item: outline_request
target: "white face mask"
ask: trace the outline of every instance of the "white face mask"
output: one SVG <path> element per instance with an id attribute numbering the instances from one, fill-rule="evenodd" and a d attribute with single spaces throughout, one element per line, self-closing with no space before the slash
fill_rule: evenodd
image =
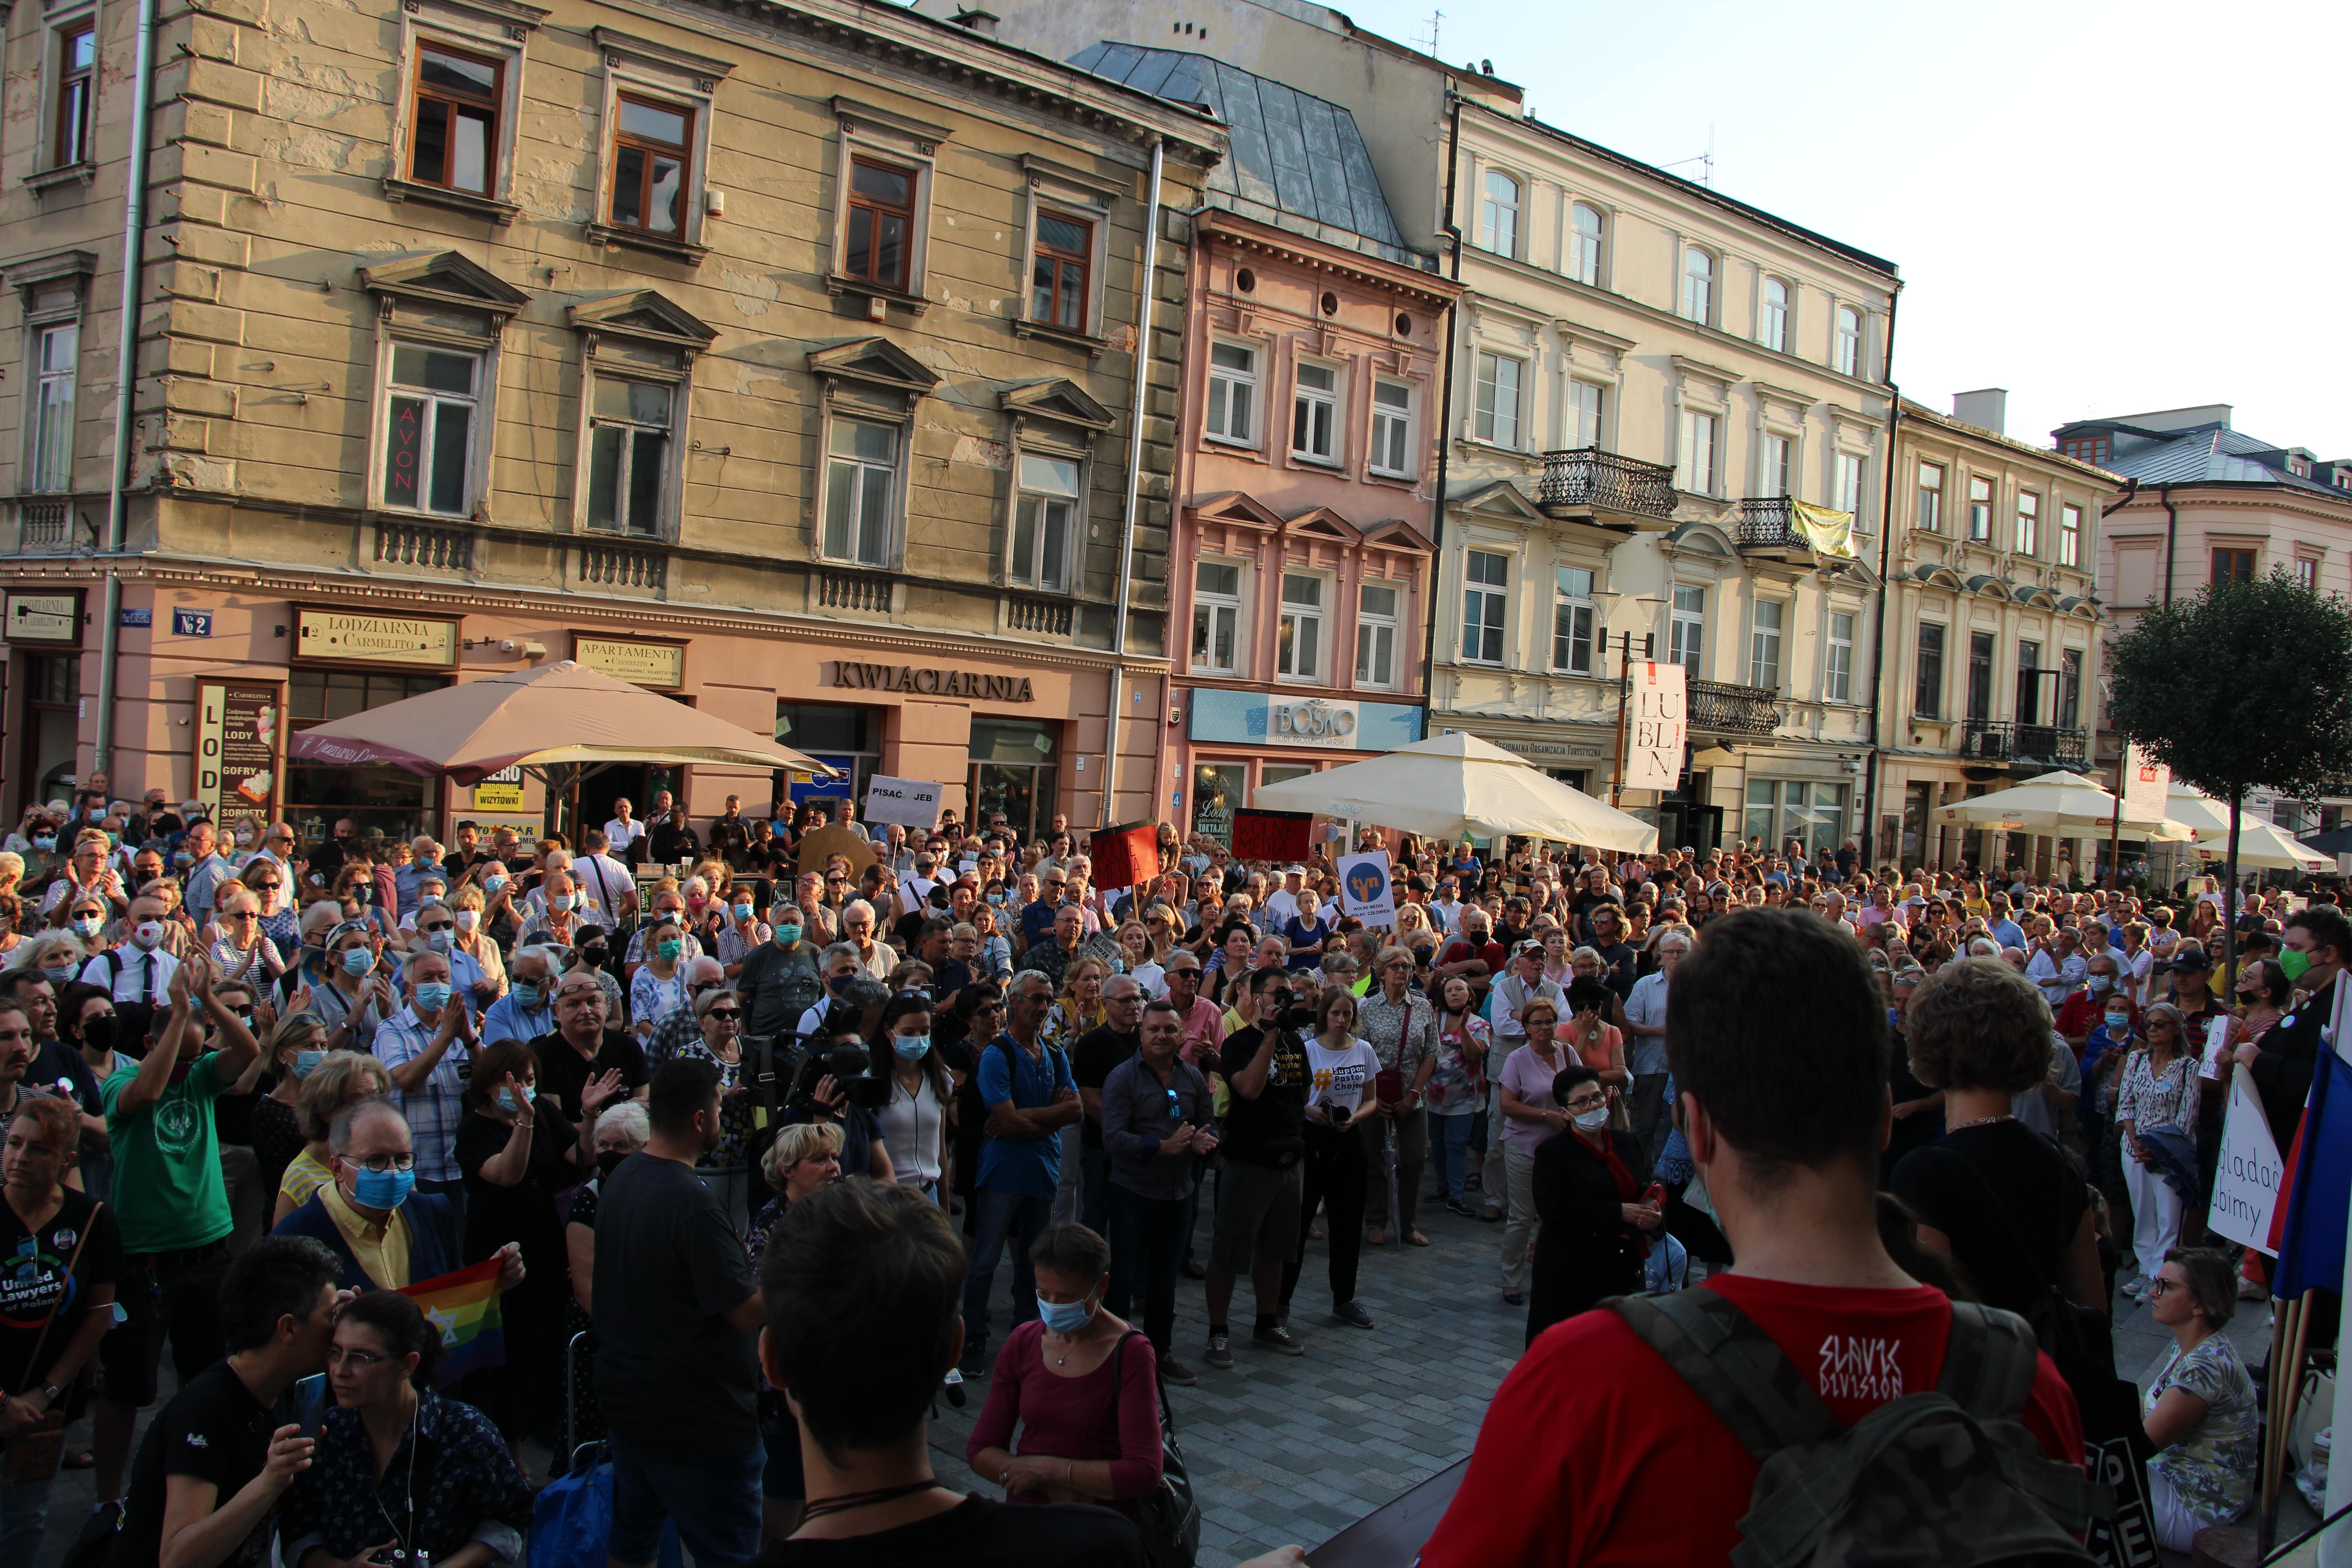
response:
<path id="1" fill-rule="evenodd" d="M 461 910 L 455 912 L 456 924 L 460 932 L 470 934 L 478 928 L 480 917 L 479 911 L 469 910 Z"/>
<path id="2" fill-rule="evenodd" d="M 1607 1124 L 1610 1113 L 1606 1106 L 1602 1105 L 1575 1115 L 1572 1119 L 1573 1124 L 1580 1130 L 1587 1132 L 1598 1130 Z"/>

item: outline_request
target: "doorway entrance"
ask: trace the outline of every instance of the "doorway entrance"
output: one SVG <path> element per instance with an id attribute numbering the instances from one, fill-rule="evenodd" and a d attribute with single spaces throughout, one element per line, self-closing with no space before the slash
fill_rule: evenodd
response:
<path id="1" fill-rule="evenodd" d="M 1050 828 L 1052 816 L 1060 809 L 1058 792 L 1058 743 L 1054 726 L 1044 721 L 976 717 L 971 721 L 969 756 L 968 797 L 971 803 L 971 820 L 984 826 L 998 811 L 1005 816 L 1008 829 L 1025 841 L 1044 836 Z"/>
<path id="2" fill-rule="evenodd" d="M 79 654 L 69 653 L 26 653 L 22 659 L 16 732 L 19 738 L 20 767 L 16 812 L 19 818 L 29 806 L 70 796 L 68 784 L 75 767 L 79 689 Z"/>

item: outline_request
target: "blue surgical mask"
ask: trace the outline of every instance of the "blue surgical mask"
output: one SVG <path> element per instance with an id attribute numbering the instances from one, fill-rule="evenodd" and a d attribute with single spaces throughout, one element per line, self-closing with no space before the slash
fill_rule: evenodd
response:
<path id="1" fill-rule="evenodd" d="M 42 971 L 45 977 L 54 985 L 61 986 L 72 981 L 78 972 L 74 965 L 68 964 L 62 966 L 45 966 Z"/>
<path id="2" fill-rule="evenodd" d="M 102 920 L 96 916 L 75 917 L 70 922 L 73 930 L 86 937 L 95 937 L 102 927 Z"/>
<path id="3" fill-rule="evenodd" d="M 413 1169 L 379 1172 L 362 1167 L 355 1173 L 353 1200 L 358 1205 L 375 1210 L 392 1210 L 401 1206 L 415 1186 L 415 1177 Z"/>
<path id="4" fill-rule="evenodd" d="M 184 850 L 174 852 L 173 858 L 175 865 L 184 867 L 191 865 L 194 860 L 193 853 Z"/>
<path id="5" fill-rule="evenodd" d="M 33 840 L 34 848 L 45 852 L 54 851 L 58 842 L 57 835 L 37 835 Z"/>
<path id="6" fill-rule="evenodd" d="M 446 955 L 453 949 L 455 940 L 453 931 L 436 931 L 426 933 L 427 945 L 430 951 Z"/>
<path id="7" fill-rule="evenodd" d="M 484 879 L 484 887 L 487 894 L 495 894 L 506 885 L 509 879 L 505 874 L 494 874 Z"/>
<path id="8" fill-rule="evenodd" d="M 530 983 L 517 983 L 510 987 L 509 995 L 519 1008 L 526 1010 L 536 1010 L 543 1005 L 542 992 L 537 984 Z"/>
<path id="9" fill-rule="evenodd" d="M 523 1105 L 517 1106 L 512 1091 L 503 1087 L 498 1090 L 497 1101 L 500 1109 L 510 1113 L 519 1113 L 523 1108 L 535 1102 L 536 1095 L 535 1086 L 525 1086 L 523 1089 Z"/>
<path id="10" fill-rule="evenodd" d="M 438 1013 L 450 1000 L 453 989 L 446 982 L 425 982 L 417 984 L 415 989 L 415 1005 L 420 1013 Z"/>
<path id="11" fill-rule="evenodd" d="M 341 960 L 344 972 L 352 976 L 365 976 L 374 965 L 374 955 L 363 945 L 343 952 Z"/>
<path id="12" fill-rule="evenodd" d="M 1059 1303 L 1048 1301 L 1041 1296 L 1038 1300 L 1040 1317 L 1048 1331 L 1066 1336 L 1084 1327 L 1093 1315 L 1093 1309 L 1083 1302 Z"/>
<path id="13" fill-rule="evenodd" d="M 900 1058 L 910 1060 L 919 1059 L 929 1052 L 931 1042 L 929 1035 L 913 1037 L 894 1037 L 894 1049 Z"/>
<path id="14" fill-rule="evenodd" d="M 803 927 L 795 922 L 776 924 L 773 931 L 773 940 L 780 944 L 788 946 L 799 942 L 803 933 Z"/>
<path id="15" fill-rule="evenodd" d="M 569 912 L 574 906 L 574 896 L 569 893 L 551 895 L 548 900 L 550 907 L 559 912 Z"/>
<path id="16" fill-rule="evenodd" d="M 731 905 L 730 911 L 733 918 L 739 921 L 747 921 L 752 919 L 754 907 L 747 903 Z"/>
<path id="17" fill-rule="evenodd" d="M 307 1078 L 320 1066 L 327 1053 L 321 1049 L 297 1051 L 292 1069 L 293 1076 L 299 1080 Z"/>

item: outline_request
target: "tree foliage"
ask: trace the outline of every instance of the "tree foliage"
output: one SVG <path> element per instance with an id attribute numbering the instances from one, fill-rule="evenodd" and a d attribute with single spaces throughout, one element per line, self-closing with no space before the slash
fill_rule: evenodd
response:
<path id="1" fill-rule="evenodd" d="M 2110 712 L 2116 731 L 2168 766 L 2175 776 L 2235 805 L 2255 788 L 2308 798 L 2330 782 L 2352 777 L 2352 610 L 2340 596 L 2319 595 L 2281 568 L 2258 582 L 2210 585 L 2198 595 L 2147 610 L 2113 648 Z"/>

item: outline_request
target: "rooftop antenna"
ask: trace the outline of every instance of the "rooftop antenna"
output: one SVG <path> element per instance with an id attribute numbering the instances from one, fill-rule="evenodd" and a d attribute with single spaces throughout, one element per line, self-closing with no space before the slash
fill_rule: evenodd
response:
<path id="1" fill-rule="evenodd" d="M 1437 56 L 1440 28 L 1444 16 L 1442 10 L 1433 10 L 1430 22 L 1430 30 L 1426 44 L 1426 52 L 1433 57 Z M 1414 39 L 1415 44 L 1423 40 Z"/>
<path id="2" fill-rule="evenodd" d="M 1704 153 L 1662 165 L 1668 170 L 1697 163 L 1702 168 L 1701 184 L 1712 190 L 1712 179 L 1715 163 L 1716 123 L 1710 121 L 1707 149 Z"/>

